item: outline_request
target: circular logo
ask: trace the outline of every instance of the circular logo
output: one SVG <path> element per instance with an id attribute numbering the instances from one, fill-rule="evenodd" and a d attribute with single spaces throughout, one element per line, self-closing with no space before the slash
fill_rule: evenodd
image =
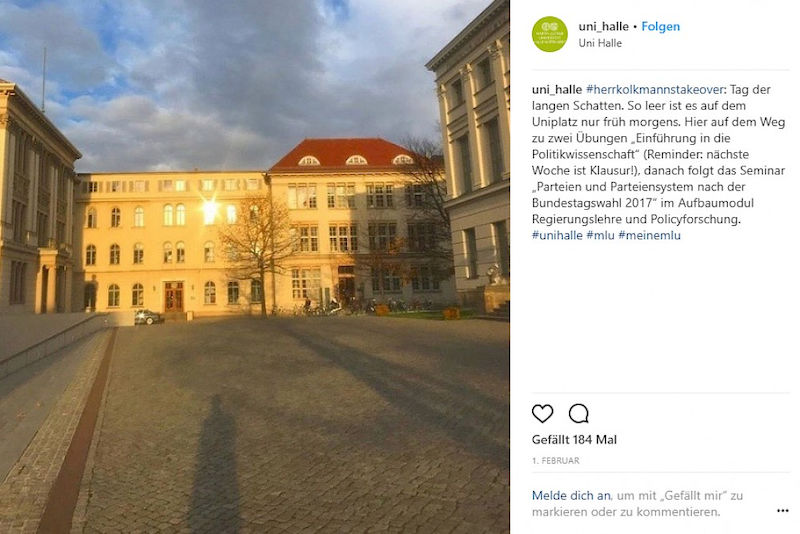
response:
<path id="1" fill-rule="evenodd" d="M 567 41 L 568 33 L 566 25 L 559 19 L 555 17 L 550 16 L 544 17 L 537 21 L 532 30 L 532 38 L 535 45 L 541 50 L 547 52 L 553 52 L 562 48 Z"/>

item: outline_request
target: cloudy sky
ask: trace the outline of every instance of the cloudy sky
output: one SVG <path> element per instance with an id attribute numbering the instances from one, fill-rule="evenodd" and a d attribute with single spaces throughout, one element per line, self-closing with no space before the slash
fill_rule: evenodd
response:
<path id="1" fill-rule="evenodd" d="M 423 65 L 487 5 L 490 0 L 58 0 L 0 0 L 0 78 L 16 82 L 37 105 L 41 102 L 42 52 L 47 47 L 46 114 L 84 155 L 76 164 L 77 171 L 220 169 L 255 169 L 270 166 L 304 137 L 380 136 L 398 142 L 408 135 L 437 137 L 438 110 L 432 75 Z"/>

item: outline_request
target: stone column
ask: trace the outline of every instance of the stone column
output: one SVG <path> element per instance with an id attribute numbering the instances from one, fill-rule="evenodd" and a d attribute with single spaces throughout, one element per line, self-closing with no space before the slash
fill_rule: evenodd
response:
<path id="1" fill-rule="evenodd" d="M 474 77 L 472 73 L 472 68 L 470 64 L 466 64 L 460 71 L 465 104 L 469 135 L 470 159 L 472 175 L 473 190 L 483 187 L 484 183 L 482 169 L 482 156 L 481 143 L 479 142 L 476 118 L 475 113 L 475 88 Z"/>
<path id="2" fill-rule="evenodd" d="M 489 48 L 498 108 L 498 124 L 502 141 L 503 155 L 506 170 L 510 173 L 510 112 L 505 91 L 506 82 L 505 77 L 506 67 L 505 60 L 502 50 L 502 41 L 496 40 Z"/>
<path id="3" fill-rule="evenodd" d="M 58 286 L 57 288 L 58 270 L 53 264 L 52 266 L 48 267 L 49 271 L 47 281 L 48 287 L 47 286 L 46 313 L 52 313 L 56 311 L 56 301 Z"/>

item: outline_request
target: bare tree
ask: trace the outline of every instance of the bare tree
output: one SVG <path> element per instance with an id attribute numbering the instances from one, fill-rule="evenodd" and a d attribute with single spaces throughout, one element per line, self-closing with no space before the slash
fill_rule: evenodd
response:
<path id="1" fill-rule="evenodd" d="M 276 310 L 275 275 L 283 271 L 282 263 L 295 252 L 295 235 L 292 231 L 288 208 L 285 203 L 275 200 L 270 193 L 258 195 L 248 196 L 240 201 L 235 221 L 224 224 L 219 231 L 219 239 L 226 252 L 229 265 L 229 271 L 234 278 L 241 280 L 259 280 L 261 288 L 261 315 L 267 315 L 265 298 L 266 274 L 270 273 L 272 277 L 272 308 Z"/>
<path id="2" fill-rule="evenodd" d="M 414 235 L 409 235 L 408 249 L 420 259 L 415 265 L 426 265 L 437 279 L 446 279 L 454 273 L 450 218 L 445 206 L 447 198 L 447 186 L 442 148 L 439 143 L 426 138 L 408 137 L 402 143 L 409 152 L 413 161 L 407 167 L 406 171 L 410 178 L 405 191 L 406 206 L 410 209 L 409 225 L 414 225 L 415 230 Z"/>

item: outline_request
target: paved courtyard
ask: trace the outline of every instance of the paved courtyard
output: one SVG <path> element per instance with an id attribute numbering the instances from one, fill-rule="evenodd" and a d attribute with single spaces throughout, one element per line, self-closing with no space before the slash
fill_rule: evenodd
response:
<path id="1" fill-rule="evenodd" d="M 320 318 L 209 320 L 119 329 L 95 453 L 87 468 L 83 491 L 88 498 L 75 513 L 86 532 L 137 531 L 234 532 L 506 532 L 509 527 L 509 410 L 508 323 L 472 320 L 450 322 L 368 317 L 324 317 Z"/>

